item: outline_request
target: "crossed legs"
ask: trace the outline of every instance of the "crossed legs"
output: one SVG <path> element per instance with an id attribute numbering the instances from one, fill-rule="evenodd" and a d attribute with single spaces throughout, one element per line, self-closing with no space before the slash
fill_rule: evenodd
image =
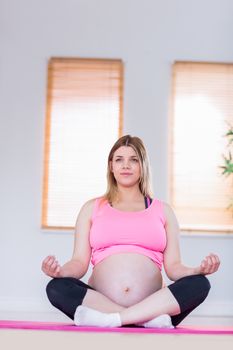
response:
<path id="1" fill-rule="evenodd" d="M 205 276 L 202 275 L 186 276 L 168 286 L 154 293 L 138 303 L 127 308 L 117 304 L 102 294 L 94 290 L 93 288 L 78 280 L 73 278 L 59 278 L 51 280 L 48 285 L 46 290 L 50 302 L 69 317 L 74 319 L 76 310 L 79 305 L 85 306 L 91 309 L 99 311 L 103 314 L 110 314 L 114 313 L 120 316 L 121 325 L 136 324 L 151 320 L 161 315 L 166 314 L 170 315 L 174 326 L 178 324 L 194 309 L 205 300 L 210 288 L 209 282 Z"/>

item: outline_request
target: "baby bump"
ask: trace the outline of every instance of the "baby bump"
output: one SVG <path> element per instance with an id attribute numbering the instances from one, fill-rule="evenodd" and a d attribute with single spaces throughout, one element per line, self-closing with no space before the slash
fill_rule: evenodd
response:
<path id="1" fill-rule="evenodd" d="M 130 306 L 142 300 L 162 287 L 162 278 L 160 270 L 151 259 L 143 255 L 134 253 L 117 253 L 119 254 L 114 254 L 106 258 L 96 265 L 90 278 L 88 283 L 101 293 L 108 297 L 115 302 L 123 306 Z"/>

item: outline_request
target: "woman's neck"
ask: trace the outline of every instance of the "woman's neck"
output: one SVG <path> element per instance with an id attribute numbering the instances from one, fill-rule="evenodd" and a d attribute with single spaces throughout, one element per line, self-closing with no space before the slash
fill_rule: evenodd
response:
<path id="1" fill-rule="evenodd" d="M 117 195 L 116 200 L 118 203 L 121 202 L 133 202 L 142 201 L 144 197 L 143 196 L 138 186 L 137 187 L 133 187 L 127 188 L 118 187 Z"/>

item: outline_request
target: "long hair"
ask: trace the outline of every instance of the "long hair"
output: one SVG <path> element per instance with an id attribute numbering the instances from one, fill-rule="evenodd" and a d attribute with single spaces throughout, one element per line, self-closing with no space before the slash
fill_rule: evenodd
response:
<path id="1" fill-rule="evenodd" d="M 149 161 L 146 149 L 142 141 L 139 137 L 134 137 L 130 135 L 125 135 L 117 140 L 110 151 L 108 158 L 107 173 L 107 189 L 102 199 L 106 199 L 110 203 L 117 198 L 117 184 L 113 174 L 111 168 L 110 164 L 113 158 L 115 151 L 122 146 L 128 146 L 133 148 L 138 157 L 140 166 L 140 171 L 139 188 L 143 196 L 148 196 L 152 197 L 151 174 Z"/>

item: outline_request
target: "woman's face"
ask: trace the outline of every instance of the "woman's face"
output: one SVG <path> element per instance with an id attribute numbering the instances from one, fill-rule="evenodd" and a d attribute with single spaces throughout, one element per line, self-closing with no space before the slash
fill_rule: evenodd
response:
<path id="1" fill-rule="evenodd" d="M 117 149 L 114 153 L 112 161 L 110 163 L 111 171 L 112 171 L 117 183 L 122 186 L 129 187 L 133 186 L 137 183 L 139 182 L 141 172 L 140 169 L 140 165 L 138 157 L 136 153 L 132 147 L 128 146 L 121 146 L 121 147 Z"/>

